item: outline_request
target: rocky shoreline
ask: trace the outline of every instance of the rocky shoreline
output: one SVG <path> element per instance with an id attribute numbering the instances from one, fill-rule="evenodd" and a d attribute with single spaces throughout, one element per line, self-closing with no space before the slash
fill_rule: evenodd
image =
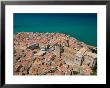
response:
<path id="1" fill-rule="evenodd" d="M 96 67 L 97 61 L 97 48 L 93 46 L 88 45 L 68 35 L 60 33 L 48 33 L 30 32 L 19 32 L 14 35 L 14 39 L 13 56 L 14 54 L 13 63 L 13 74 L 16 75 L 91 75 L 93 72 L 92 68 Z"/>

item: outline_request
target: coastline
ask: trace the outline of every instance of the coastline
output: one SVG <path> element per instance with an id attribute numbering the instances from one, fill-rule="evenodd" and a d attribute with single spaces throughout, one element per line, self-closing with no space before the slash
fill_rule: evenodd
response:
<path id="1" fill-rule="evenodd" d="M 96 46 L 98 45 L 93 42 L 92 44 L 87 42 L 84 42 L 83 40 L 76 37 L 75 38 L 79 41 L 83 41 L 81 42 L 88 44 L 86 45 L 93 47 L 91 46 L 96 47 L 98 47 Z M 71 36 L 69 37 L 74 37 L 74 36 L 66 32 L 46 32 L 49 33 L 61 33 Z M 13 36 L 16 36 L 17 33 L 19 33 L 19 32 L 15 32 L 14 31 Z M 47 33 L 45 32 L 32 32 L 35 33 Z"/>

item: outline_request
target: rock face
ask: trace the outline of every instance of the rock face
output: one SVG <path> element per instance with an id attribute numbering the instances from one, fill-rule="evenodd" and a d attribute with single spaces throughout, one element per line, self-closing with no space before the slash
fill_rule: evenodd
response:
<path id="1" fill-rule="evenodd" d="M 13 62 L 14 60 L 13 67 L 14 68 L 13 71 L 14 75 L 77 75 L 90 75 L 94 72 L 93 71 L 92 69 L 97 67 L 96 62 L 97 64 L 97 48 L 93 46 L 87 45 L 85 43 L 81 42 L 74 38 L 64 34 L 58 33 L 37 33 L 29 32 L 18 32 L 14 37 L 14 55 Z"/>

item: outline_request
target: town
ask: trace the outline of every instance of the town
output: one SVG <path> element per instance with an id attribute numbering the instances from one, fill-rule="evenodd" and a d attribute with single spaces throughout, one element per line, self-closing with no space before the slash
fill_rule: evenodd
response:
<path id="1" fill-rule="evenodd" d="M 19 32 L 15 34 L 14 35 L 14 39 L 13 44 L 14 42 L 13 49 L 13 74 L 16 75 L 90 75 L 94 73 L 93 68 L 97 66 L 97 48 L 94 46 L 88 45 L 83 42 L 80 41 L 69 35 L 61 33 L 57 33 L 53 32 L 54 33 L 42 32 Z"/>

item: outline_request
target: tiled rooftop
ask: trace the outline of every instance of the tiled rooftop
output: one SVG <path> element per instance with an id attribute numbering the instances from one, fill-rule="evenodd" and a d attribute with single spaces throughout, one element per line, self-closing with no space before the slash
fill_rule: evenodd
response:
<path id="1" fill-rule="evenodd" d="M 21 33 L 17 33 L 14 37 L 14 65 L 13 63 L 14 71 L 14 75 L 73 75 L 72 73 L 75 69 L 79 71 L 81 69 L 82 73 L 86 75 L 91 75 L 89 74 L 93 72 L 92 71 L 90 67 L 86 65 L 84 66 L 77 66 L 75 67 L 73 63 L 74 60 L 70 60 L 75 58 L 74 55 L 83 55 L 85 52 L 85 55 L 90 55 L 94 58 L 96 58 L 96 53 L 89 52 L 87 51 L 89 48 L 86 49 L 85 46 L 86 45 L 85 43 L 81 43 L 74 38 L 72 37 L 70 37 L 64 34 L 56 33 L 42 33 L 24 32 L 19 32 Z M 68 64 L 65 60 L 68 60 L 73 65 Z M 59 46 L 61 48 L 58 48 L 56 49 L 55 46 Z M 60 55 L 60 57 L 57 57 L 57 55 Z M 56 51 L 57 49 L 59 50 L 58 52 Z M 60 53 L 62 54 L 57 54 Z M 67 41 L 68 39 L 68 43 Z M 85 61 L 87 61 L 86 59 Z M 81 44 L 83 45 L 80 45 Z M 70 46 L 67 46 L 68 45 Z M 31 46 L 33 47 L 30 47 Z M 28 48 L 29 47 L 31 48 Z M 56 52 L 56 55 L 55 53 Z"/>

